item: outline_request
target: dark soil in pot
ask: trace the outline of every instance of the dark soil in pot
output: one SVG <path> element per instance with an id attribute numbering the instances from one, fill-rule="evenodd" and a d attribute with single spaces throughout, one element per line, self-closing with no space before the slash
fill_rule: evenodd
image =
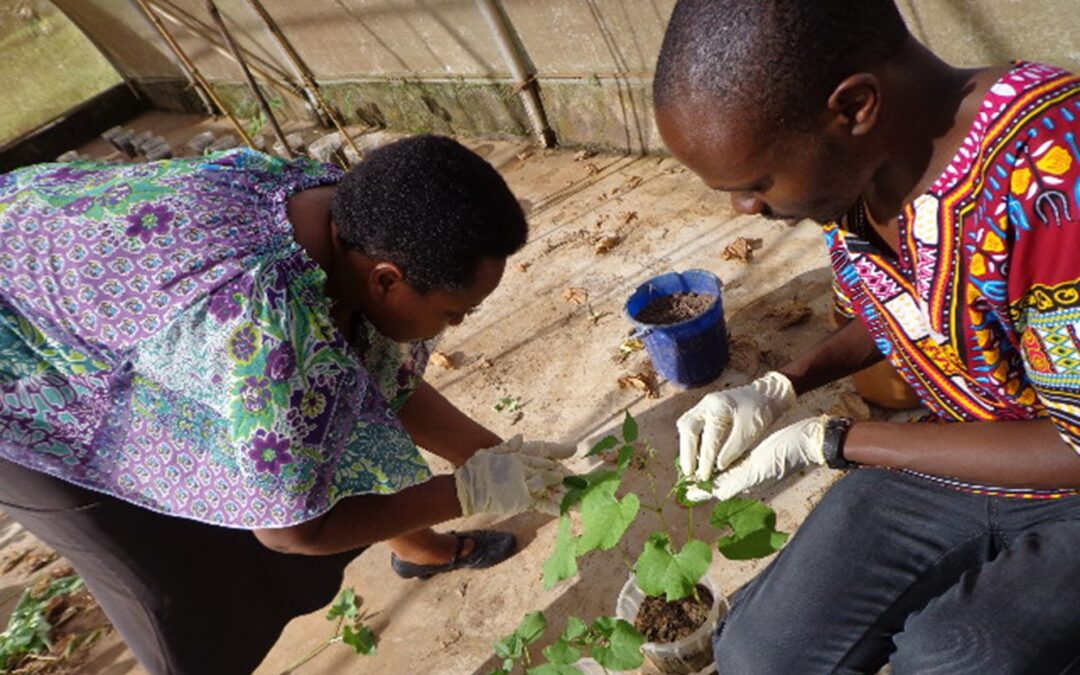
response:
<path id="1" fill-rule="evenodd" d="M 643 634 L 649 642 L 668 643 L 674 642 L 689 636 L 706 621 L 713 602 L 712 594 L 705 586 L 698 584 L 697 589 L 698 597 L 689 597 L 669 603 L 662 597 L 649 596 L 643 600 L 634 621 L 635 628 Z"/>
<path id="2" fill-rule="evenodd" d="M 674 294 L 656 298 L 638 312 L 634 318 L 639 322 L 655 325 L 664 325 L 678 323 L 691 319 L 705 312 L 715 302 L 716 296 L 691 292 L 680 292 Z"/>

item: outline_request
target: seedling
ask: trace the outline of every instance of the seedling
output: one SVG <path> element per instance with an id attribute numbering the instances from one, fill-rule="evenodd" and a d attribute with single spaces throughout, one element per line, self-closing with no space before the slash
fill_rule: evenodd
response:
<path id="1" fill-rule="evenodd" d="M 361 600 L 351 586 L 342 590 L 326 615 L 328 621 L 336 622 L 334 633 L 325 641 L 286 669 L 282 675 L 287 675 L 295 671 L 332 645 L 339 642 L 348 645 L 359 655 L 373 655 L 377 652 L 376 636 L 364 622 L 367 618 L 367 614 L 360 611 Z"/>
<path id="2" fill-rule="evenodd" d="M 515 413 L 521 410 L 522 403 L 519 397 L 506 396 L 499 399 L 493 406 L 493 410 L 500 412 Z"/>
<path id="3" fill-rule="evenodd" d="M 571 476 L 564 480 L 567 491 L 560 508 L 561 514 L 553 552 L 543 565 L 543 584 L 548 589 L 578 573 L 577 558 L 596 550 L 619 549 L 638 586 L 649 596 L 662 597 L 669 603 L 697 595 L 698 584 L 711 566 L 713 549 L 706 541 L 694 537 L 695 504 L 686 500 L 685 491 L 694 483 L 684 479 L 662 496 L 649 469 L 657 454 L 648 443 L 638 443 L 638 422 L 627 412 L 618 437 L 609 434 L 593 446 L 586 456 L 614 455 L 616 469 L 600 469 L 584 475 Z M 566 675 L 580 672 L 573 664 L 585 655 L 590 656 L 607 670 L 622 671 L 640 667 L 644 659 L 640 648 L 647 640 L 633 625 L 614 617 L 600 617 L 590 624 L 571 616 L 561 637 L 542 652 L 548 663 L 533 665 L 529 659 L 504 658 L 503 666 L 493 675 L 507 675 L 519 662 L 528 675 Z M 741 560 L 764 557 L 778 550 L 789 536 L 775 529 L 775 511 L 758 501 L 736 498 L 719 502 L 712 510 L 710 523 L 724 533 L 716 542 L 717 551 L 728 559 Z M 622 538 L 642 511 L 655 513 L 662 527 L 648 537 L 636 559 Z M 664 500 L 674 499 L 687 507 L 689 539 L 679 548 L 663 515 Z M 619 496 L 623 477 L 631 466 L 644 470 L 650 491 L 645 499 L 632 491 Z M 576 510 L 580 518 L 580 534 L 575 534 L 572 514 Z M 530 643 L 541 637 L 532 630 Z M 498 654 L 499 646 L 518 632 L 495 645 Z"/>
<path id="4" fill-rule="evenodd" d="M 6 629 L 0 635 L 0 672 L 9 672 L 16 667 L 28 656 L 45 653 L 53 649 L 50 633 L 53 627 L 48 618 L 50 603 L 54 598 L 72 594 L 84 585 L 81 579 L 76 574 L 52 580 L 43 590 L 34 591 L 38 583 L 24 590 L 10 618 Z"/>

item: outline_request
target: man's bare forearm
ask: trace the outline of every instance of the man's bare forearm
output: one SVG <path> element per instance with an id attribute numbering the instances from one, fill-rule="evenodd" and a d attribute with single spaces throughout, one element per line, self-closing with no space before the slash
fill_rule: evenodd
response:
<path id="1" fill-rule="evenodd" d="M 1080 487 L 1080 455 L 1062 439 L 1053 423 L 1046 419 L 1039 420 L 906 424 L 882 422 L 857 422 L 851 427 L 844 444 L 844 457 L 865 465 L 909 469 L 933 475 L 960 479 L 969 482 L 1005 487 L 1054 489 Z"/>
<path id="2" fill-rule="evenodd" d="M 836 331 L 801 356 L 779 370 L 792 381 L 796 394 L 802 394 L 861 370 L 875 364 L 883 358 L 873 339 L 861 321 L 856 319 Z"/>

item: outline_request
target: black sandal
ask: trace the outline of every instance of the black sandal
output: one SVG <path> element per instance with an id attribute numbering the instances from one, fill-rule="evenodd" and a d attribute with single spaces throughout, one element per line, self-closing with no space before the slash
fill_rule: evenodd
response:
<path id="1" fill-rule="evenodd" d="M 486 530 L 475 530 L 462 532 L 448 532 L 456 537 L 455 551 L 452 560 L 446 563 L 426 565 L 412 563 L 401 559 L 392 552 L 391 559 L 391 567 L 398 576 L 408 579 L 413 578 L 426 579 L 438 574 L 464 568 L 481 569 L 493 566 L 512 556 L 516 551 L 516 539 L 512 533 Z M 474 550 L 464 557 L 461 554 L 468 539 L 475 541 Z"/>

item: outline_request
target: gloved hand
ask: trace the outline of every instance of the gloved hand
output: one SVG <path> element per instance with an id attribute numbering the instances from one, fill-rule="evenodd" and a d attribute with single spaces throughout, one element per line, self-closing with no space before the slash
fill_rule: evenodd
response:
<path id="1" fill-rule="evenodd" d="M 794 403 L 796 396 L 793 385 L 785 375 L 772 371 L 747 385 L 706 395 L 701 401 L 681 416 L 677 423 L 680 441 L 680 469 L 683 475 L 699 481 L 709 480 L 715 470 L 722 471 L 754 445 L 771 425 Z"/>
<path id="2" fill-rule="evenodd" d="M 509 453 L 518 452 L 534 456 L 560 460 L 567 459 L 573 456 L 577 449 L 576 445 L 544 441 L 523 441 L 523 435 L 519 434 L 501 443 L 485 449 L 492 452 Z"/>
<path id="3" fill-rule="evenodd" d="M 691 501 L 702 501 L 713 498 L 720 500 L 728 499 L 755 486 L 774 482 L 805 466 L 825 464 L 824 448 L 825 426 L 830 416 L 822 415 L 794 423 L 770 435 L 751 451 L 742 462 L 719 474 L 714 481 L 712 490 L 704 490 L 694 487 L 687 489 L 687 499 Z"/>
<path id="4" fill-rule="evenodd" d="M 565 454 L 565 445 L 540 443 L 524 444 L 519 435 L 505 443 L 478 451 L 454 472 L 457 494 L 464 516 L 482 512 L 506 515 L 511 515 L 530 510 L 556 515 L 565 492 L 562 482 L 569 473 L 559 461 L 542 453 Z"/>
<path id="5" fill-rule="evenodd" d="M 574 456 L 577 450 L 577 446 L 573 444 L 569 444 L 546 441 L 521 441 L 521 435 L 516 435 L 510 442 L 517 440 L 520 445 L 520 453 L 558 460 L 564 460 Z"/>

